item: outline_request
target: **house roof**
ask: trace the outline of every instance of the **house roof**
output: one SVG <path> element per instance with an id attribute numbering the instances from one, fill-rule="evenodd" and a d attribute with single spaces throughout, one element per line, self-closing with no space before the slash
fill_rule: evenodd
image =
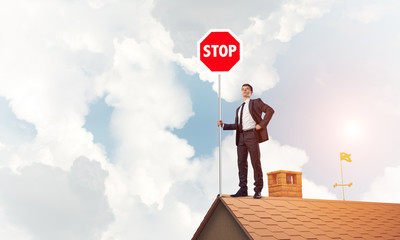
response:
<path id="1" fill-rule="evenodd" d="M 261 239 L 371 239 L 377 238 L 382 239 L 400 239 L 400 204 L 390 203 L 385 203 L 331 200 L 309 199 L 281 197 L 264 197 L 260 199 L 253 199 L 253 197 L 247 197 L 233 198 L 223 194 L 222 197 L 217 197 L 194 236 L 193 239 L 200 234 L 217 205 L 221 202 L 229 211 L 247 235 L 256 240 Z"/>

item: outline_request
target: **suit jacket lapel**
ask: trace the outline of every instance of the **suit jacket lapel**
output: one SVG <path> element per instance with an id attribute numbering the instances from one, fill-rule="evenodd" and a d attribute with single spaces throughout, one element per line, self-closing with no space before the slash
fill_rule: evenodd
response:
<path id="1" fill-rule="evenodd" d="M 250 99 L 249 104 L 249 111 L 251 115 L 252 116 L 254 121 L 258 124 L 259 122 L 258 123 L 258 118 L 256 117 L 256 113 L 254 111 L 254 107 L 255 101 L 252 99 Z"/>
<path id="2" fill-rule="evenodd" d="M 253 109 L 254 101 L 251 99 L 250 98 L 249 105 L 249 111 L 252 116 L 253 114 Z"/>

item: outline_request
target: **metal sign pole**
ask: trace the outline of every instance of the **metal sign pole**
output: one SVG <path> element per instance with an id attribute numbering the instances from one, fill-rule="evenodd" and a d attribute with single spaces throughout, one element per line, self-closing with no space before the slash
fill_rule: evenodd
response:
<path id="1" fill-rule="evenodd" d="M 220 125 L 219 128 L 219 195 L 221 198 L 222 188 L 222 163 L 221 152 L 222 146 L 221 137 L 222 125 Z M 219 120 L 221 120 L 221 74 L 218 74 L 218 85 L 219 103 Z"/>

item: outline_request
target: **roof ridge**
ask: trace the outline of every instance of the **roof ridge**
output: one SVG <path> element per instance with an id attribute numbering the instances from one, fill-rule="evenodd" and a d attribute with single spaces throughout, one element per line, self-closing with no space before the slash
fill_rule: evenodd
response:
<path id="1" fill-rule="evenodd" d="M 375 204 L 385 204 L 396 205 L 400 204 L 400 203 L 379 202 L 356 201 L 347 200 L 343 200 L 323 199 L 318 199 L 306 198 L 286 197 L 274 197 L 264 196 L 260 199 L 254 199 L 256 201 L 263 201 L 267 200 L 278 201 L 284 200 L 295 201 L 315 201 L 332 202 L 339 203 L 337 202 L 344 203 L 350 203 Z M 237 198 L 231 197 L 229 195 L 223 194 L 220 199 L 225 198 L 226 198 L 238 200 L 245 199 L 252 199 L 254 198 L 251 196 Z"/>

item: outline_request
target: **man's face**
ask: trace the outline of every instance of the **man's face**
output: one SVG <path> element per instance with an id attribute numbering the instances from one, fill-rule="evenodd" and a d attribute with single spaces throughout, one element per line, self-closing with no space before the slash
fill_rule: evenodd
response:
<path id="1" fill-rule="evenodd" d="M 242 89 L 242 96 L 245 97 L 250 97 L 252 93 L 252 92 L 249 86 L 243 86 Z"/>

